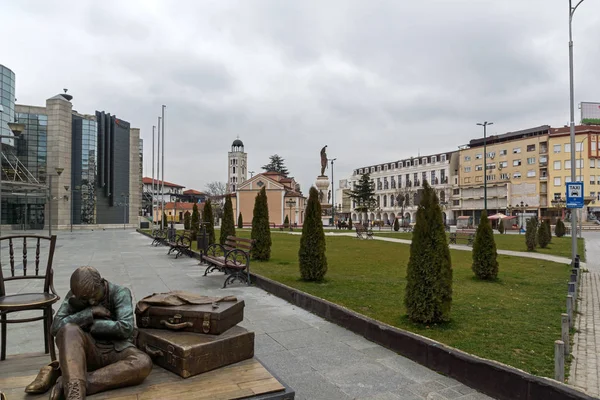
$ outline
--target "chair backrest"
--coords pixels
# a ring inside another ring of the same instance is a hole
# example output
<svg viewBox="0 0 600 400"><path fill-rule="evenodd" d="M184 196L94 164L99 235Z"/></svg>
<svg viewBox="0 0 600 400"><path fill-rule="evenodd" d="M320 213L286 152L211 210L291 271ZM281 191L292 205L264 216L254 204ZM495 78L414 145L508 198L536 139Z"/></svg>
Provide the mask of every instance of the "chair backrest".
<svg viewBox="0 0 600 400"><path fill-rule="evenodd" d="M5 282L15 280L40 279L44 279L44 293L49 292L50 287L53 283L53 271L52 267L53 259L56 243L56 235L50 237L33 235L11 235L0 237L0 296L6 295Z"/></svg>

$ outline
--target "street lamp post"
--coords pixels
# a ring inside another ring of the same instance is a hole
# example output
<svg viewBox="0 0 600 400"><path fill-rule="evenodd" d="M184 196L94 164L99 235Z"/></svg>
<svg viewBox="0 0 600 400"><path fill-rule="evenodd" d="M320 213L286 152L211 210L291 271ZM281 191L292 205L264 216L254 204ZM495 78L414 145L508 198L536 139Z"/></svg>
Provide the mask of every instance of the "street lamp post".
<svg viewBox="0 0 600 400"><path fill-rule="evenodd" d="M286 203L290 209L289 228L291 232L292 229L292 207L296 205L296 201L295 200L290 198L290 199L287 200Z"/></svg>
<svg viewBox="0 0 600 400"><path fill-rule="evenodd" d="M332 208L332 224L335 228L335 201L334 180L334 161L338 160L336 158L332 158L334 159L330 159L331 163L331 176L332 174L331 180Z"/></svg>
<svg viewBox="0 0 600 400"><path fill-rule="evenodd" d="M160 162L161 130L161 118L159 115L158 120L157 145L157 153L156 180L157 178L156 187L156 192L160 192ZM163 217L164 213L162 211L162 203L163 199L162 196L160 198L161 206L159 210L159 205L157 200L156 209L156 214L160 214L161 221L160 228L161 233L164 229L163 223L164 225ZM156 194L158 198L158 193L156 193ZM154 205L154 199L153 202ZM163 145L164 147L164 142Z"/></svg>
<svg viewBox="0 0 600 400"><path fill-rule="evenodd" d="M572 166L575 166L575 145L574 100L574 84L573 51L572 26L572 19L575 12L578 7L584 0L580 0L573 8L572 4L572 0L569 0L569 64L570 86L570 135L571 157L571 162ZM576 227L577 229L576 212L571 212L571 228L572 246L571 253L573 266L575 264L575 260L577 253L577 242ZM572 182L575 182L576 176L575 168L571 168L571 178Z"/></svg>
<svg viewBox="0 0 600 400"><path fill-rule="evenodd" d="M484 175L484 209L487 215L487 156L486 143L487 129L486 131L487 126L491 125L494 123L485 121L484 123L477 123L478 126L483 126L484 132L484 150L483 148L484 156L484 163L483 167Z"/></svg>
<svg viewBox="0 0 600 400"><path fill-rule="evenodd" d="M165 125L164 127L165 119L165 115L164 117L166 105L162 105L162 114L161 118L162 126L162 142L163 144L162 149L162 153L161 157L162 161L161 170L162 175L161 194L161 199L163 200L162 204L163 204L162 208L163 216L164 214L164 157L165 141L164 137ZM164 228L164 223L163 225L163 230Z"/></svg>

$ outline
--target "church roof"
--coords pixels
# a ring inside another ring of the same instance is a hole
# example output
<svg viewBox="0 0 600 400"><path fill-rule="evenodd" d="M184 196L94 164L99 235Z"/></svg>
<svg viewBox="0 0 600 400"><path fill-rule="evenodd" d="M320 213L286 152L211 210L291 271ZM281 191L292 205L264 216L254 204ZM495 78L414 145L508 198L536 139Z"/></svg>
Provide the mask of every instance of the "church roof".
<svg viewBox="0 0 600 400"><path fill-rule="evenodd" d="M237 139L233 141L232 146L244 146L243 142L239 139Z"/></svg>

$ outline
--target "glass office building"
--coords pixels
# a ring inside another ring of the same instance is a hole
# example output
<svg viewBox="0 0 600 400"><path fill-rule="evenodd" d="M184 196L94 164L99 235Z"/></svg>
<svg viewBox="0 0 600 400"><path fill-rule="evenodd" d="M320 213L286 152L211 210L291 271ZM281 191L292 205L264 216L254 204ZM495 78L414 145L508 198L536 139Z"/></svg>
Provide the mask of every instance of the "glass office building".
<svg viewBox="0 0 600 400"><path fill-rule="evenodd" d="M2 107L0 110L0 135L7 135L11 136L12 132L8 126L8 122L14 122L15 110L14 112L15 98L15 74L9 69L0 64L0 106ZM3 139L4 143L9 143L10 139Z"/></svg>
<svg viewBox="0 0 600 400"><path fill-rule="evenodd" d="M97 212L96 205L97 156L98 145L97 136L97 124L95 120L77 115L73 115L72 128L73 133L72 140L72 181L73 189L72 193L73 199L73 224L97 224L96 214Z"/></svg>

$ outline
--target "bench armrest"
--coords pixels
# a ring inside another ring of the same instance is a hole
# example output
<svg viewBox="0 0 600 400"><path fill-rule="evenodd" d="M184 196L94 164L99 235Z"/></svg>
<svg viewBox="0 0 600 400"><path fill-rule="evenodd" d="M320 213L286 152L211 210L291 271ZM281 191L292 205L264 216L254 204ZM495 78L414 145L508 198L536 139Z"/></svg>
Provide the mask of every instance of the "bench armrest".
<svg viewBox="0 0 600 400"><path fill-rule="evenodd" d="M213 243L207 247L206 254L215 257L223 256L225 257L227 253L227 250L225 250L224 246L218 243Z"/></svg>

